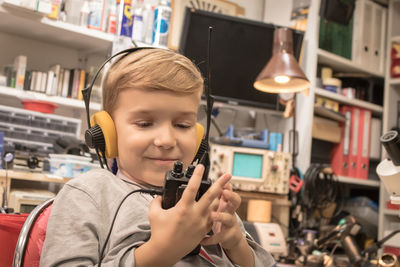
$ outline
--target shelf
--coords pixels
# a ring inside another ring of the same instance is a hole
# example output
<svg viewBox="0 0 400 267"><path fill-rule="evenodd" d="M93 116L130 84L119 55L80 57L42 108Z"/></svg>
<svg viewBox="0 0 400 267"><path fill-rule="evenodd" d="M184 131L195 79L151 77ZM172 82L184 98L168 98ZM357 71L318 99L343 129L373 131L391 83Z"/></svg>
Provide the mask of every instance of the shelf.
<svg viewBox="0 0 400 267"><path fill-rule="evenodd" d="M390 85L400 85L400 78L393 78L389 80Z"/></svg>
<svg viewBox="0 0 400 267"><path fill-rule="evenodd" d="M258 113L263 114L278 116L283 116L283 111L277 110L273 110L265 108L250 106L245 105L241 105L234 103L227 103L216 101L215 101L213 105L214 109L215 108L225 109L223 108L230 109L240 111L253 111ZM205 100L201 100L201 105L202 105L206 106L206 102Z"/></svg>
<svg viewBox="0 0 400 267"><path fill-rule="evenodd" d="M115 36L103 32L59 21L52 20L46 17L39 16L36 12L33 12L26 9L14 7L10 5L5 6L4 4L0 6L0 31L15 35L51 43L80 50L83 52L98 53L106 54L111 45Z"/></svg>
<svg viewBox="0 0 400 267"><path fill-rule="evenodd" d="M383 212L385 215L398 216L400 217L400 210L396 210L384 208L383 211Z"/></svg>
<svg viewBox="0 0 400 267"><path fill-rule="evenodd" d="M354 99L350 99L344 96L319 88L315 88L315 94L319 96L328 98L337 101L342 104L347 104L349 105L356 106L370 110L375 113L378 114L382 114L383 112L383 107L378 105L367 102L362 100Z"/></svg>
<svg viewBox="0 0 400 267"><path fill-rule="evenodd" d="M352 184L356 185L360 185L364 186L373 187L379 188L380 184L380 181L376 180L367 180L355 178L348 177L342 176L338 176L337 175L339 182L344 183Z"/></svg>
<svg viewBox="0 0 400 267"><path fill-rule="evenodd" d="M384 77L384 74L373 70L370 70L364 67L365 66L358 65L354 63L350 60L342 57L321 49L318 49L317 56L318 54L318 63L326 64L332 68L336 71L343 72L355 72L359 73L359 72L379 77Z"/></svg>
<svg viewBox="0 0 400 267"><path fill-rule="evenodd" d="M394 42L400 43L400 36L393 36L392 38L391 36L391 41Z"/></svg>
<svg viewBox="0 0 400 267"><path fill-rule="evenodd" d="M9 170L7 174L10 180L11 179L25 180L41 182L48 182L61 183L65 183L72 179L70 178L65 178L49 174L40 173L30 172L17 171ZM0 170L0 177L6 177L6 170Z"/></svg>
<svg viewBox="0 0 400 267"><path fill-rule="evenodd" d="M0 86L0 95L5 96L14 97L22 100L25 99L45 101L57 104L61 106L70 108L85 109L83 100L72 99L56 96L49 96L42 93L27 91L20 90L10 87ZM90 103L90 108L96 111L100 110L102 104L96 103Z"/></svg>

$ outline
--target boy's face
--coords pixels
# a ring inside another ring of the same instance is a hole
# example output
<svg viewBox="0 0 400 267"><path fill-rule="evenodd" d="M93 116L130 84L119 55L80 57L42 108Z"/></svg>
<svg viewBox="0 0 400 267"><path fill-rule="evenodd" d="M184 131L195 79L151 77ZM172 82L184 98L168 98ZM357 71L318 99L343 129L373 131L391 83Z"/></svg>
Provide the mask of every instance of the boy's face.
<svg viewBox="0 0 400 267"><path fill-rule="evenodd" d="M113 115L117 133L118 143L118 166L121 171L133 181L143 184L149 184L159 186L163 185L166 171L171 170L175 161L183 161L185 169L190 164L194 157L196 146L196 130L197 112L200 102L200 93L183 94L167 91L153 91L138 89L130 89L120 92Z"/></svg>

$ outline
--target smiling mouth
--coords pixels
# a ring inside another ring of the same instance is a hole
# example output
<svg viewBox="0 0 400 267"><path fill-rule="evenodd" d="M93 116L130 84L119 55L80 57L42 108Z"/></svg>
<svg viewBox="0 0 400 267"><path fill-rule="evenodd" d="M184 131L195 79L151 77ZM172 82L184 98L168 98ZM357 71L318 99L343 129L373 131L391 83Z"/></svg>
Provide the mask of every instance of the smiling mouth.
<svg viewBox="0 0 400 267"><path fill-rule="evenodd" d="M168 165L178 160L179 159L171 159L155 158L148 158L152 161L158 164L163 165Z"/></svg>

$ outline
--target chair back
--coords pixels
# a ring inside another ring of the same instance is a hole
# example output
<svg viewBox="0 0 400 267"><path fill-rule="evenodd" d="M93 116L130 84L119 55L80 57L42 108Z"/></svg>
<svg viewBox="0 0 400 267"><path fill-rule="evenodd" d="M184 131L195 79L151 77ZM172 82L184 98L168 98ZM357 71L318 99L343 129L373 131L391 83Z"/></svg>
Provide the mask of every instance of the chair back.
<svg viewBox="0 0 400 267"><path fill-rule="evenodd" d="M44 241L46 228L48 219L50 214L52 205L54 198L53 198L46 201L39 205L30 213L23 226L19 235L17 243L14 254L13 267L34 266L39 266L40 257L42 246Z"/></svg>

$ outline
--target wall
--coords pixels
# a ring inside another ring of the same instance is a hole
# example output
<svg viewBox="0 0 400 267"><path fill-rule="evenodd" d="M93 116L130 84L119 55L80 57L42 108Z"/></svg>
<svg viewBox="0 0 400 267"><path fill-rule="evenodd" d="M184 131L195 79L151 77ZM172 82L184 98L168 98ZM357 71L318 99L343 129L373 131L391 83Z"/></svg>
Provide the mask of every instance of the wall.
<svg viewBox="0 0 400 267"><path fill-rule="evenodd" d="M263 19L263 22L268 23L276 24L279 25L289 27L293 26L294 23L290 21L290 16L292 8L292 1L294 0L265 0Z"/></svg>

